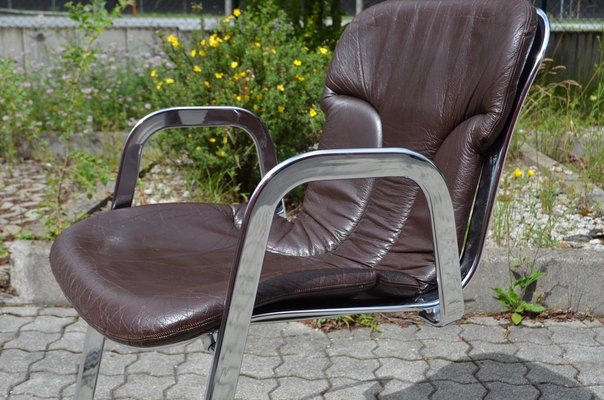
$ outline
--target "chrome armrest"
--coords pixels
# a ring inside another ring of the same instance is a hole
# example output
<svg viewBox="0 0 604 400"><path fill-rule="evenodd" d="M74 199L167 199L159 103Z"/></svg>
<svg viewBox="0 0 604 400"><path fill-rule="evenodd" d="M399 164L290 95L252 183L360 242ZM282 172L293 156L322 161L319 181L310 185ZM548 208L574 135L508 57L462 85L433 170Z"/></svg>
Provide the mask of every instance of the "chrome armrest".
<svg viewBox="0 0 604 400"><path fill-rule="evenodd" d="M245 109L234 107L176 107L158 111L148 115L139 121L129 134L123 150L113 198L112 209L117 209L131 206L139 171L143 148L147 140L154 134L164 129L187 127L206 127L229 126L241 128L252 138L258 154L261 177L278 163L275 148L269 133L262 121L253 113Z"/></svg>
<svg viewBox="0 0 604 400"><path fill-rule="evenodd" d="M207 399L233 399L243 355L244 346L252 315L270 228L275 208L283 196L296 186L307 182L338 179L371 178L400 176L412 179L419 185L426 197L431 216L439 299L430 316L435 325L443 325L463 317L463 302L460 267L455 220L451 198L444 178L438 169L430 160L416 152L400 148L382 148L378 149L346 149L313 151L293 157L279 164L265 175L251 197L246 211L241 229L241 236L231 276L220 330L216 347L216 355L209 379Z"/></svg>

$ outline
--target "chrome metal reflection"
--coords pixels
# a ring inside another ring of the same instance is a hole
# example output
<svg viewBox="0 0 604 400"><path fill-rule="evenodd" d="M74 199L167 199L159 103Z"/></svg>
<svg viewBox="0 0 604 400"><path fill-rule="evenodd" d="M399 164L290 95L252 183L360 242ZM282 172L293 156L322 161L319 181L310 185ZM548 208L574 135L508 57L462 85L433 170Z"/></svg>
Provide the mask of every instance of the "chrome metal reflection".
<svg viewBox="0 0 604 400"><path fill-rule="evenodd" d="M194 127L207 127L228 126L237 127L243 130L252 138L258 154L261 177L277 164L276 151L268 130L257 116L248 110L236 107L176 107L158 111L148 115L139 121L129 134L124 147L114 193L112 209L124 208L131 205L140 165L144 145L151 136L160 131L171 128Z"/></svg>
<svg viewBox="0 0 604 400"><path fill-rule="evenodd" d="M89 326L85 338L84 350L82 354L77 378L74 398L77 400L92 400L93 398L97 383L105 340L105 337Z"/></svg>
<svg viewBox="0 0 604 400"><path fill-rule="evenodd" d="M234 398L245 345L272 219L275 208L283 196L296 186L312 181L323 180L404 176L415 181L425 194L430 211L434 241L439 299L440 320L434 323L445 324L463 316L463 302L456 229L451 199L444 179L437 167L428 159L418 153L405 149L390 148L382 149L325 150L306 153L286 160L267 173L250 199L241 229L241 237L230 282L221 326L216 347L216 354L209 379L206 399L216 399L225 400Z"/></svg>

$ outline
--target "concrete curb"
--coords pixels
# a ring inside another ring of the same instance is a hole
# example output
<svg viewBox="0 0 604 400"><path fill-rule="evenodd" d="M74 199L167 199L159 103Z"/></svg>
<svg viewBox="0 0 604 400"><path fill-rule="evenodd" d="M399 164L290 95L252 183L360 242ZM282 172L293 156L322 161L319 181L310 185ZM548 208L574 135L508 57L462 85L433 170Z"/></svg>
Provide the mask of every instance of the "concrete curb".
<svg viewBox="0 0 604 400"><path fill-rule="evenodd" d="M604 287L604 253L580 249L529 249L509 255L506 250L487 248L484 252L478 271L464 292L467 311L483 311L491 313L501 312L502 308L495 300L492 288L496 287L507 288L514 280L514 272L519 273L526 272L527 266L509 269L510 258L517 261L521 256L527 263L534 263L534 269L546 273L530 291L528 300L541 301L549 308L587 312L597 315L604 315L604 298L601 294ZM12 286L17 290L19 296L0 298L0 302L22 304L49 305L67 305L68 303L55 281L51 271L48 259L51 243L44 241L16 241L9 244L9 248L12 254L11 269Z"/></svg>

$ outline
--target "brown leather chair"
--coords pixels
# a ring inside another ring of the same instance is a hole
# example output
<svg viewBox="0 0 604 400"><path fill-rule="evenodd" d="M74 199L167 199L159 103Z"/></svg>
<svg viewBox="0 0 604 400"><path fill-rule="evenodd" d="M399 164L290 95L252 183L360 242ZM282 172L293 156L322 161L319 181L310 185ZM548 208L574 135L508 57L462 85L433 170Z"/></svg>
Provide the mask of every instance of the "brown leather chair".
<svg viewBox="0 0 604 400"><path fill-rule="evenodd" d="M477 268L507 147L521 104L536 74L549 36L548 19L525 0L407 0L383 2L365 11L348 25L338 44L327 75L321 106L327 117L319 150L297 156L277 165L272 140L259 118L244 109L228 107L186 107L163 110L145 117L131 132L123 153L111 211L80 222L63 232L55 242L50 257L54 274L67 297L89 326L76 392L78 398L93 398L105 337L130 346L150 347L173 344L219 332L206 398L233 399L250 322L296 319L355 313L418 310L432 324L443 325L463 316L462 289ZM255 140L263 178L247 205L185 204L158 204L130 208L144 143L152 134L165 128L220 125L239 126ZM300 214L291 222L276 214L283 196L295 186L310 181Z"/></svg>

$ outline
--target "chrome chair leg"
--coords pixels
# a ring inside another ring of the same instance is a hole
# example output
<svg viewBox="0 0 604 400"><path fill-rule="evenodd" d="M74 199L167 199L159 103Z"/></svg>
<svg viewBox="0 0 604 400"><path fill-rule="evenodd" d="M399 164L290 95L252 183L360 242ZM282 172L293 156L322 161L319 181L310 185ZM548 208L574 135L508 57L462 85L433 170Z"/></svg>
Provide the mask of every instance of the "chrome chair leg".
<svg viewBox="0 0 604 400"><path fill-rule="evenodd" d="M82 354L77 378L74 398L77 400L93 400L99 372L105 340L105 337L89 326L87 330L84 347L84 350Z"/></svg>

